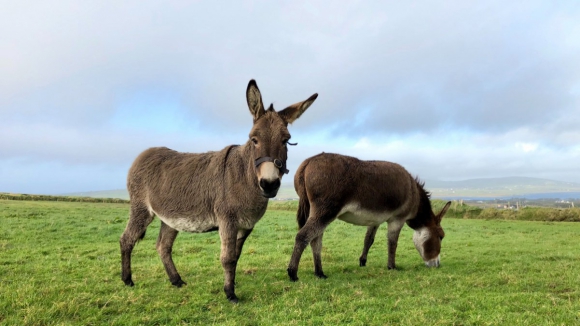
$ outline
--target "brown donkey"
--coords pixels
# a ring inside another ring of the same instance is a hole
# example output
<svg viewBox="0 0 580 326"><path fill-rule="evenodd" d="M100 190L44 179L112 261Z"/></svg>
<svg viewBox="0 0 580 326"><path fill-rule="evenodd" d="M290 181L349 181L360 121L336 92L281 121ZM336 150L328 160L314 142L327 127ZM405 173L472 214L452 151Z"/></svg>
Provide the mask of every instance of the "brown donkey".
<svg viewBox="0 0 580 326"><path fill-rule="evenodd" d="M179 288L185 283L177 271L172 258L172 246L179 231L200 233L218 230L221 241L220 259L224 270L224 290L228 299L234 303L238 301L234 288L236 267L245 241L266 210L269 198L276 196L282 176L286 173L287 147L290 136L286 125L295 121L318 98L316 93L305 101L297 103L277 112L271 106L266 111L256 81L250 80L246 92L247 102L253 118L253 127L245 144L228 146L220 151L203 153L180 153L164 147L150 148L139 155L129 170L127 184L131 202L130 218L120 241L122 261L122 279L126 285L133 286L131 270L131 254L136 242L144 237L146 229L156 215L162 221L156 247L171 283Z"/></svg>
<svg viewBox="0 0 580 326"><path fill-rule="evenodd" d="M307 159L300 166L295 174L294 183L296 191L300 198L297 219L300 229L296 237L294 249L287 271L291 280L296 282L299 262L304 250L309 243L313 252L315 275L321 278L327 278L322 269L321 254L323 232L328 225L337 218L349 223L368 227L361 256L359 260L360 266L365 266L369 249L373 243L376 232L380 224L387 222L388 228L388 269L395 269L395 255L400 232L405 223L415 230L413 240L417 249L428 267L439 267L439 255L444 232L439 223L450 205L449 201L439 214L435 215L432 210L428 194L420 183L398 164L384 161L362 161L357 158L335 154L322 153Z"/></svg>

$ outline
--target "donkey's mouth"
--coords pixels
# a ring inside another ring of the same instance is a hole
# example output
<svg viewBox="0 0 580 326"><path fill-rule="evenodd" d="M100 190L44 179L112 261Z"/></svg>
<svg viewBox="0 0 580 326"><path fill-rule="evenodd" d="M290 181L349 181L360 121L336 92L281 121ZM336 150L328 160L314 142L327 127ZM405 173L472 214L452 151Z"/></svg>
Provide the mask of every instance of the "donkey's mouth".
<svg viewBox="0 0 580 326"><path fill-rule="evenodd" d="M278 191L280 187L280 181L281 180L277 179L273 181L269 181L262 179L259 184L262 192L262 196L266 197L267 198L272 198L276 196Z"/></svg>
<svg viewBox="0 0 580 326"><path fill-rule="evenodd" d="M272 198L276 196L278 191L278 189L275 190L267 192L263 190L262 191L262 196L268 198Z"/></svg>

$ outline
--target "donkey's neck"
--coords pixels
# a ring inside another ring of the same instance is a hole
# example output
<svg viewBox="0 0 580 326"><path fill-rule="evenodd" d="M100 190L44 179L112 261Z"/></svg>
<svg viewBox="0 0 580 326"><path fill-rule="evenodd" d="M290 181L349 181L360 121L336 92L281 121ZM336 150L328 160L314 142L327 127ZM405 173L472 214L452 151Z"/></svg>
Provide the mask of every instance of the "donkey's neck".
<svg viewBox="0 0 580 326"><path fill-rule="evenodd" d="M260 191L258 180L256 176L255 167L254 162L256 158L254 156L251 149L250 143L251 141L247 140L249 141L242 145L232 145L237 147L235 151L231 154L237 156L236 159L240 165L240 170L243 171L245 181L256 191Z"/></svg>
<svg viewBox="0 0 580 326"><path fill-rule="evenodd" d="M434 222L432 218L433 216L431 204L430 199L428 193L424 189L421 184L417 183L417 185L419 192L420 200L418 210L416 215L414 218L407 221L407 225L413 229L418 229L422 227L430 225Z"/></svg>

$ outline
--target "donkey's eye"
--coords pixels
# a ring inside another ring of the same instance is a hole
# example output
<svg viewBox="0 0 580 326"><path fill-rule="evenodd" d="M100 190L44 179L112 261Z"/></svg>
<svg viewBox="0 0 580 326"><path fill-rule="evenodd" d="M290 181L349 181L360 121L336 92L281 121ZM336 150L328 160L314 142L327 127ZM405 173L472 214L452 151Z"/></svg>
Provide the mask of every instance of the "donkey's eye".
<svg viewBox="0 0 580 326"><path fill-rule="evenodd" d="M257 138L253 137L252 136L251 140L255 146L256 144L257 146L258 142Z"/></svg>

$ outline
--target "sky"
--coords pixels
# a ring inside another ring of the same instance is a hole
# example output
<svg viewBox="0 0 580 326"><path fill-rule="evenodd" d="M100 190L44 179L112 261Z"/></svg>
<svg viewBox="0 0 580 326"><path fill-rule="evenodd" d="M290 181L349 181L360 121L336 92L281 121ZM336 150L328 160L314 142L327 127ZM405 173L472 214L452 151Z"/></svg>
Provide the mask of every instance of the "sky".
<svg viewBox="0 0 580 326"><path fill-rule="evenodd" d="M55 194L125 188L127 171L137 155L148 147L163 146L186 152L204 152L246 142L253 122L244 97L248 80L256 79L266 105L272 102L278 111L317 92L318 100L289 128L295 147L289 147L288 174L282 182L292 182L295 169L304 159L324 151L370 159L397 162L422 179L439 180L524 176L580 183L580 2L572 1L146 1L0 1L0 192Z"/></svg>

